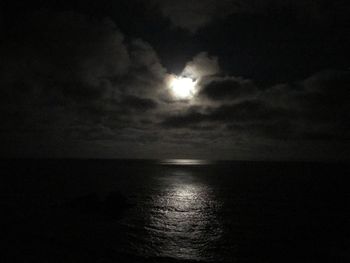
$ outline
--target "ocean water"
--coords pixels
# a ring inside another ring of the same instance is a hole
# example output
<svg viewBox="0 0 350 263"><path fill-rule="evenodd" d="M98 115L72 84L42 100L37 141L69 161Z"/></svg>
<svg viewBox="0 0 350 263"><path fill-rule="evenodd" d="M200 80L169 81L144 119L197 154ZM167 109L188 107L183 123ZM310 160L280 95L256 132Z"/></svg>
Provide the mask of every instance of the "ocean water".
<svg viewBox="0 0 350 263"><path fill-rule="evenodd" d="M350 210L349 165L342 163L289 163L257 162L217 162L198 160L160 160L156 161L134 160L14 160L1 162L2 177L1 185L2 225L6 231L4 235L7 244L4 262L296 262L350 262ZM114 199L107 199L112 193L118 193ZM103 204L103 209L98 208Z"/></svg>

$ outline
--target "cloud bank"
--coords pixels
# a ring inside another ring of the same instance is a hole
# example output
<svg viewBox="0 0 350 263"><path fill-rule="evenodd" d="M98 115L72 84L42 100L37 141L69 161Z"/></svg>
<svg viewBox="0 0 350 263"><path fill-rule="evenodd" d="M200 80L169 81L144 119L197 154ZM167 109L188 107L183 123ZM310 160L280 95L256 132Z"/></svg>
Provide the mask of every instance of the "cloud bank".
<svg viewBox="0 0 350 263"><path fill-rule="evenodd" d="M110 18L93 18L74 12L53 12L45 10L31 14L24 18L26 22L10 34L1 45L0 80L0 105L2 154L7 156L54 157L104 157L143 158L151 155L155 158L164 157L183 157L210 158L214 152L220 159L274 159L282 158L341 159L349 156L349 96L350 72L345 70L328 70L316 73L300 81L267 86L261 86L252 79L225 73L219 66L219 58L206 52L199 52L184 67L181 74L198 80L198 93L192 101L179 101L172 97L166 81L170 74L162 64L154 48L146 41L124 35Z"/></svg>

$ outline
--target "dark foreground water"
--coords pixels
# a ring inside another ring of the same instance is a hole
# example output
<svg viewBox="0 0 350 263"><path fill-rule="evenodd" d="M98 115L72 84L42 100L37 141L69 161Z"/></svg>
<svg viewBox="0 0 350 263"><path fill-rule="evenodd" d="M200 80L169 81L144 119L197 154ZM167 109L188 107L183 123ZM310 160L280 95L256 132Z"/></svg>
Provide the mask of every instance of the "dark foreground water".
<svg viewBox="0 0 350 263"><path fill-rule="evenodd" d="M337 163L328 164L322 163L207 162L186 160L140 161L91 160L14 160L0 162L1 182L1 238L3 242L0 262L193 262L350 262L350 170L348 165Z"/></svg>

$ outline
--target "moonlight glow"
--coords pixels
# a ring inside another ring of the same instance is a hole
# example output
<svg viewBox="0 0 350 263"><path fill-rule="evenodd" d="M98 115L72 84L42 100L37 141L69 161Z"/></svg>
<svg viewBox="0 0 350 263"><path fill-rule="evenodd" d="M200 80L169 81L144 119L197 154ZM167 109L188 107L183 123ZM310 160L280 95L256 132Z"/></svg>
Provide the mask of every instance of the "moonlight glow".
<svg viewBox="0 0 350 263"><path fill-rule="evenodd" d="M180 99L190 99L195 95L196 89L196 83L193 79L179 76L181 77L174 77L171 82L170 85L170 87L174 96Z"/></svg>

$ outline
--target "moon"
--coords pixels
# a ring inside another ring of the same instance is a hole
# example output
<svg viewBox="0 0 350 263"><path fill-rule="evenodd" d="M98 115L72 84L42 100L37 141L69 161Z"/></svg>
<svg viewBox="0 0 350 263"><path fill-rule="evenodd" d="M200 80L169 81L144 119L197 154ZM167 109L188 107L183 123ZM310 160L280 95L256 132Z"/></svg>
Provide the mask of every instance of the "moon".
<svg viewBox="0 0 350 263"><path fill-rule="evenodd" d="M195 95L196 91L196 81L190 78L186 77L178 76L174 76L170 84L170 88L174 96L179 99L186 100L190 99Z"/></svg>

